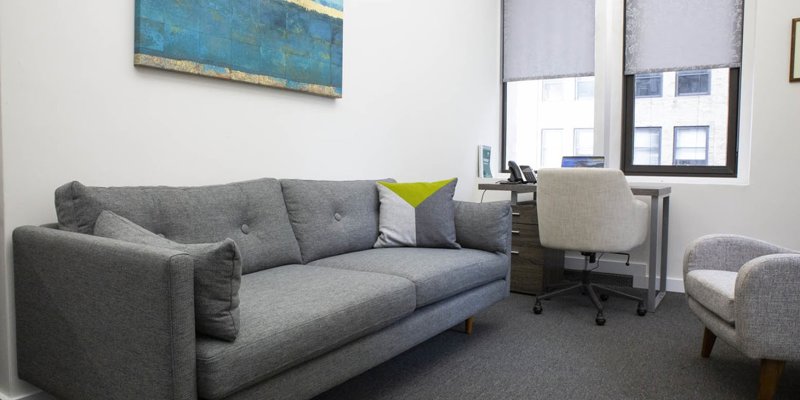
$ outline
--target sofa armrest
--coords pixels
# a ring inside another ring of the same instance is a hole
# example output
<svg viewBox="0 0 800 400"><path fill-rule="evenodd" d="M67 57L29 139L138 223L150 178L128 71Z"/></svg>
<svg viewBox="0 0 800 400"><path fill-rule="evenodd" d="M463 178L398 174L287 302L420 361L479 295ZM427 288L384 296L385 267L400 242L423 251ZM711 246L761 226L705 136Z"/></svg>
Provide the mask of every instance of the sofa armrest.
<svg viewBox="0 0 800 400"><path fill-rule="evenodd" d="M15 230L13 236L18 367L20 377L63 399L145 398L150 399L197 399L196 391L193 262L188 255L175 251L42 227L24 226Z"/></svg>
<svg viewBox="0 0 800 400"><path fill-rule="evenodd" d="M800 287L800 254L775 254L756 258L744 264L737 276L735 291L735 318L737 335L742 352L753 358L765 358L779 360L800 360L800 297L797 292Z"/></svg>
<svg viewBox="0 0 800 400"><path fill-rule="evenodd" d="M688 272L696 269L717 270L736 272L747 262L761 256L780 253L796 253L795 251L771 244L767 242L738 235L730 235L716 234L701 237L689 244L684 255L684 278Z"/></svg>
<svg viewBox="0 0 800 400"><path fill-rule="evenodd" d="M512 222L510 201L478 203L455 201L455 221L457 242L464 247L500 253L510 254L511 248L511 230Z"/></svg>

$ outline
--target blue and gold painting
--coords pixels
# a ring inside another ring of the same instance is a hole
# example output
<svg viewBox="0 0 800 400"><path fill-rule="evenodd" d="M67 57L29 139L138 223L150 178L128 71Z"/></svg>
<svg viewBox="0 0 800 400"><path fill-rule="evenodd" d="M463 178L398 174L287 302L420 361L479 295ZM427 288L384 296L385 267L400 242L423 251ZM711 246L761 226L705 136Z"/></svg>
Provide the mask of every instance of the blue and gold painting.
<svg viewBox="0 0 800 400"><path fill-rule="evenodd" d="M343 0L136 0L135 41L134 64L163 69L298 91L331 97L342 97Z"/></svg>

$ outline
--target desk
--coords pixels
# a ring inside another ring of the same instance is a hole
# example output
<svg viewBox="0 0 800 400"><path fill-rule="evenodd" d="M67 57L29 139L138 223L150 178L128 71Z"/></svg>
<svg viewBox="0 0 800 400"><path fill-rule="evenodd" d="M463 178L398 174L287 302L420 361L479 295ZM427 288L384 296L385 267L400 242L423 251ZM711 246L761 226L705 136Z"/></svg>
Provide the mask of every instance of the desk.
<svg viewBox="0 0 800 400"><path fill-rule="evenodd" d="M667 185L655 184L631 184L631 190L635 196L650 196L650 221L649 244L648 279L647 308L649 312L654 312L666 294L669 205L671 187ZM505 184L492 183L488 184L479 184L478 190L510 191L512 204L518 204L518 193L536 193L536 184ZM657 271L659 284L657 289Z"/></svg>

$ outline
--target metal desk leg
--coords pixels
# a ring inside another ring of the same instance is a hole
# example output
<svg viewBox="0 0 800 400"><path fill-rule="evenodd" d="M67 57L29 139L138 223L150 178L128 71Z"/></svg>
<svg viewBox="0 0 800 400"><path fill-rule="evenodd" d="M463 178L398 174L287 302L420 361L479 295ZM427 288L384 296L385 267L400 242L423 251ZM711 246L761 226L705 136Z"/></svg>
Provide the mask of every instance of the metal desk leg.
<svg viewBox="0 0 800 400"><path fill-rule="evenodd" d="M650 210L650 241L648 269L648 283L647 306L648 312L654 312L666 293L666 269L667 265L666 260L667 254L666 250L667 246L668 212L669 202L668 197L652 196ZM656 289L656 278L660 279L659 290ZM663 210L660 214L660 209L663 200ZM660 277L656 274L660 271Z"/></svg>
<svg viewBox="0 0 800 400"><path fill-rule="evenodd" d="M654 308L658 306L658 304L665 295L667 291L667 271L668 239L669 217L669 206L670 198L669 195L662 197L662 213L661 217L662 231L661 233L662 237L660 251L661 255L660 264L660 289L658 299Z"/></svg>

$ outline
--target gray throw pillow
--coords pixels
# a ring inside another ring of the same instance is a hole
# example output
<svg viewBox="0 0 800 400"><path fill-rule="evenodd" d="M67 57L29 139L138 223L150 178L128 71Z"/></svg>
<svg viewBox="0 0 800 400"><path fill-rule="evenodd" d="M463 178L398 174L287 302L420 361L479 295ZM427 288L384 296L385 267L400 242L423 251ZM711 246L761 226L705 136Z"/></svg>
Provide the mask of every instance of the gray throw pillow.
<svg viewBox="0 0 800 400"><path fill-rule="evenodd" d="M238 292L240 287L242 270L240 253L233 239L226 239L218 243L204 244L181 244L156 235L127 219L106 210L97 217L94 228L94 235L147 245L177 250L186 253L193 258L194 264L195 312L196 330L203 334L228 341L234 341L240 329L239 299Z"/></svg>
<svg viewBox="0 0 800 400"><path fill-rule="evenodd" d="M457 182L457 178L433 182L397 183L380 181L376 183L378 189L380 202L379 221L379 236L374 247L420 247L461 248L456 242L454 194Z"/></svg>

